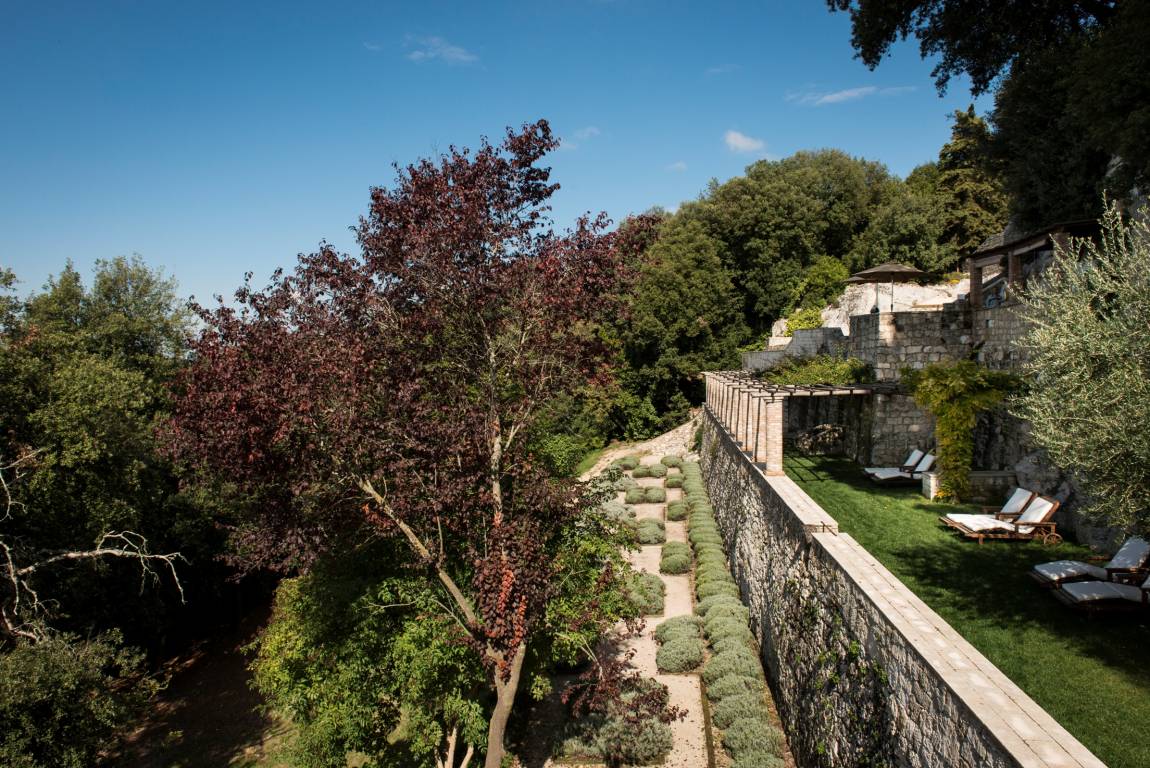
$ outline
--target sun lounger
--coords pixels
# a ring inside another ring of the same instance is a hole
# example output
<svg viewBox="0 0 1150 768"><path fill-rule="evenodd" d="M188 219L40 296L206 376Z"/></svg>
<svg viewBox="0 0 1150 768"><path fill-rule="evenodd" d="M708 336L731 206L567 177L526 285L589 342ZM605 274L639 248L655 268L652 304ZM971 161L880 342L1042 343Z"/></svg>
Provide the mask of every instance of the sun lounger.
<svg viewBox="0 0 1150 768"><path fill-rule="evenodd" d="M1114 581L1116 577L1135 575L1145 576L1150 575L1147 562L1150 557L1150 542L1138 537L1130 537L1110 560L1101 566L1077 560L1062 560L1036 565L1031 572L1032 577L1046 586L1057 586L1064 583L1086 579L1101 581Z"/></svg>
<svg viewBox="0 0 1150 768"><path fill-rule="evenodd" d="M969 514L953 513L938 518L941 522L968 537L977 539L980 544L986 539L1023 540L1039 539L1052 546L1061 541L1061 536L1055 532L1056 524L1050 520L1060 503L1043 496L1034 495L1020 512L1005 511L1018 497L1017 490L1000 511L994 514Z"/></svg>
<svg viewBox="0 0 1150 768"><path fill-rule="evenodd" d="M868 472L868 477L876 482L883 483L908 482L921 480L923 473L929 471L933 466L935 459L934 454L927 453L908 471L903 468L873 468L877 471Z"/></svg>
<svg viewBox="0 0 1150 768"><path fill-rule="evenodd" d="M1144 610L1150 607L1150 577L1140 584L1129 584L1110 581L1082 581L1063 584L1060 589L1054 590L1053 594L1061 601L1077 609L1092 612Z"/></svg>
<svg viewBox="0 0 1150 768"><path fill-rule="evenodd" d="M892 471L912 473L915 467L924 456L924 452L915 448L907 457L907 458L900 467L868 467L864 469L865 474L882 473Z"/></svg>

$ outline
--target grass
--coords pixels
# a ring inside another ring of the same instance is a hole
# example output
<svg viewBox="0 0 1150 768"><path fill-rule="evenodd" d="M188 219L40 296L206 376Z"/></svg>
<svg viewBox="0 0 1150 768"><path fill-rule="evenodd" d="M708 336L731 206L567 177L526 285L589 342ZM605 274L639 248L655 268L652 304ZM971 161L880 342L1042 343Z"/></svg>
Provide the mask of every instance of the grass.
<svg viewBox="0 0 1150 768"><path fill-rule="evenodd" d="M575 477L579 477L590 470L600 458L606 449L602 447L590 451L583 456L573 473Z"/></svg>
<svg viewBox="0 0 1150 768"><path fill-rule="evenodd" d="M1054 548L1030 542L977 542L956 536L936 521L940 514L968 509L928 502L915 487L892 488L875 486L850 460L818 457L788 457L786 472L852 536L1058 721L1111 768L1143 768L1150 765L1150 740L1134 736L1150 722L1150 668L1145 651L1150 645L1150 613L1088 619L1059 603L1028 576L1028 570L1037 563L1066 558L1079 559L1092 554L1084 548L1067 542Z"/></svg>

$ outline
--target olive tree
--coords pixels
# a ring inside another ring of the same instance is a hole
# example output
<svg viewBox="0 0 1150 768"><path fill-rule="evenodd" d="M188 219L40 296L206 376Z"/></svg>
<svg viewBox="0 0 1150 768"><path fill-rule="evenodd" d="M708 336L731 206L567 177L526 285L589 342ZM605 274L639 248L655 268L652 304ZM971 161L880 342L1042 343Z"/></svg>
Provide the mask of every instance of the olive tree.
<svg viewBox="0 0 1150 768"><path fill-rule="evenodd" d="M1033 440L1046 450L1055 464L1078 477L1089 499L1085 511L1101 522L1133 532L1150 532L1150 414L1150 231L1144 215L1126 222L1117 206L1111 205L1103 215L1100 240L1076 240L1057 248L1053 264L1022 297L1024 316L1029 327L1022 342L1030 353L1024 370L1030 387L1013 403L1014 412L1031 423Z"/></svg>

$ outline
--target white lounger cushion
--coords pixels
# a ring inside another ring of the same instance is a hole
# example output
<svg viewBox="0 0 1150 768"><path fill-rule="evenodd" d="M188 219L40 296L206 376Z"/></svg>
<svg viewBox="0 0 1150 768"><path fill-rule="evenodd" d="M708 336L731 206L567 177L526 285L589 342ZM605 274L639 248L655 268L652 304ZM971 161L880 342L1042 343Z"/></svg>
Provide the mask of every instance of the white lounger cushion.
<svg viewBox="0 0 1150 768"><path fill-rule="evenodd" d="M863 470L868 474L873 474L882 472L893 471L896 475L901 471L902 467L914 467L920 462L924 455L921 450L915 449L908 456L904 463L899 467L868 467Z"/></svg>
<svg viewBox="0 0 1150 768"><path fill-rule="evenodd" d="M935 461L935 456L930 453L926 453L921 459L918 464L914 467L913 472L917 474L929 471L932 467Z"/></svg>
<svg viewBox="0 0 1150 768"><path fill-rule="evenodd" d="M1131 537L1122 546L1110 561L1106 567L1117 569L1136 569L1142 567L1150 556L1150 542L1138 537Z"/></svg>
<svg viewBox="0 0 1150 768"><path fill-rule="evenodd" d="M1048 517L1051 511L1054 506L1054 502L1042 497L1035 497L1016 520L1020 524L1042 522Z"/></svg>
<svg viewBox="0 0 1150 768"><path fill-rule="evenodd" d="M912 478L913 476L906 473L899 468L873 468L872 470L868 470L868 474L875 479L883 480L887 480L899 478Z"/></svg>
<svg viewBox="0 0 1150 768"><path fill-rule="evenodd" d="M970 530L980 532L996 530L1015 531L1016 527L1013 522L997 519L993 515L975 514L953 513L946 515L947 519L962 525Z"/></svg>
<svg viewBox="0 0 1150 768"><path fill-rule="evenodd" d="M1033 497L1034 493L1023 488L1019 487L1013 493L1001 509L1002 514L1020 514L1025 509L1027 504Z"/></svg>
<svg viewBox="0 0 1150 768"><path fill-rule="evenodd" d="M1083 562L1072 560L1061 560L1041 564L1034 566L1033 571L1045 581L1056 582L1087 577L1091 577L1103 581L1108 580L1108 573L1104 568Z"/></svg>
<svg viewBox="0 0 1150 768"><path fill-rule="evenodd" d="M1076 603L1096 601L1122 599L1141 603L1143 599L1143 590L1150 589L1150 578L1141 587L1130 585L1104 581L1095 581L1075 582L1063 585L1061 590Z"/></svg>
<svg viewBox="0 0 1150 768"><path fill-rule="evenodd" d="M1136 569L1142 566L1150 555L1150 542L1138 537L1132 537L1126 541L1104 568L1077 560L1062 560L1036 565L1033 570L1038 576L1047 581L1054 582L1090 577L1103 581L1109 580L1108 568L1127 570Z"/></svg>

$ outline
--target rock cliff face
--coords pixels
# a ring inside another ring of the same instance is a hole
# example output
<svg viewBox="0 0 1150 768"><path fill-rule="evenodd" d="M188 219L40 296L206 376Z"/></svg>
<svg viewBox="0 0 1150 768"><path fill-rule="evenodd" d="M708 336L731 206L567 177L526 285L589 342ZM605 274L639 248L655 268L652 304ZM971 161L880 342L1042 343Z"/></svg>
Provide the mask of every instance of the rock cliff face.
<svg viewBox="0 0 1150 768"><path fill-rule="evenodd" d="M891 285L887 283L852 285L848 286L835 304L823 310L823 327L838 327L848 334L851 315L868 314L877 303L883 313L891 311ZM952 302L969 292L969 279L964 279L954 284L949 283L921 286L911 283L895 283L894 288L894 312L939 310L943 304Z"/></svg>

